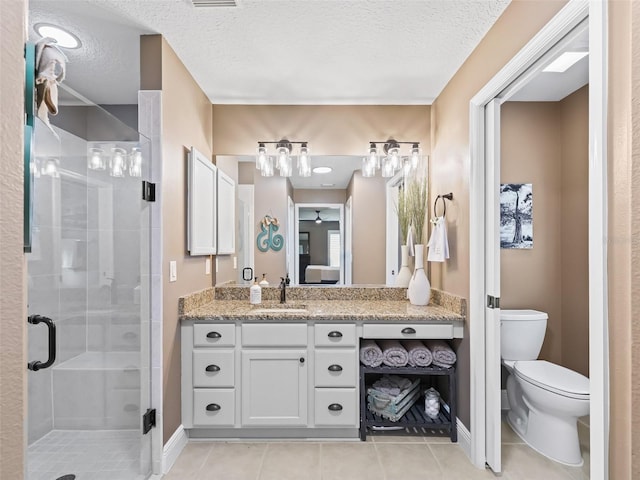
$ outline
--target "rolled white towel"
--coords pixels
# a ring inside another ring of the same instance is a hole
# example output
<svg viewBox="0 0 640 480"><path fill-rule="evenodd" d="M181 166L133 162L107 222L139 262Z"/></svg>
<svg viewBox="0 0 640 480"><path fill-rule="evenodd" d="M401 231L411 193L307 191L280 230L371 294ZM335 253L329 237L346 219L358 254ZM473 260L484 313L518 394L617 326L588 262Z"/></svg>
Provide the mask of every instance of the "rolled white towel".
<svg viewBox="0 0 640 480"><path fill-rule="evenodd" d="M381 366L383 359L383 354L381 349L374 340L366 339L362 340L360 348L360 359L361 363L367 366L374 367Z"/></svg>
<svg viewBox="0 0 640 480"><path fill-rule="evenodd" d="M408 362L408 354L406 350L398 340L379 340L379 344L382 350L383 358L383 362L385 365L393 367L406 366Z"/></svg>
<svg viewBox="0 0 640 480"><path fill-rule="evenodd" d="M448 368L455 364L457 359L456 354L446 342L442 340L425 340L424 343L426 347L430 349L433 357L433 364L441 367Z"/></svg>
<svg viewBox="0 0 640 480"><path fill-rule="evenodd" d="M433 359L431 351L424 345L422 341L415 339L402 341L402 343L408 354L408 363L412 366L424 367L428 366L432 363Z"/></svg>

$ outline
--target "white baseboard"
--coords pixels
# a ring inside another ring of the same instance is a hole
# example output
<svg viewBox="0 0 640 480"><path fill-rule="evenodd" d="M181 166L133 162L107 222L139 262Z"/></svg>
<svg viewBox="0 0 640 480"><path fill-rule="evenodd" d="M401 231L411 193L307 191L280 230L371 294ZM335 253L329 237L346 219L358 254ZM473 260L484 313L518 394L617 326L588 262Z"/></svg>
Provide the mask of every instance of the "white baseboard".
<svg viewBox="0 0 640 480"><path fill-rule="evenodd" d="M162 473L166 475L169 471L188 442L188 438L184 428L181 424L173 434L163 448L162 463Z"/></svg>
<svg viewBox="0 0 640 480"><path fill-rule="evenodd" d="M471 460L471 435L469 431L458 417L456 423L457 427L458 443L470 460Z"/></svg>

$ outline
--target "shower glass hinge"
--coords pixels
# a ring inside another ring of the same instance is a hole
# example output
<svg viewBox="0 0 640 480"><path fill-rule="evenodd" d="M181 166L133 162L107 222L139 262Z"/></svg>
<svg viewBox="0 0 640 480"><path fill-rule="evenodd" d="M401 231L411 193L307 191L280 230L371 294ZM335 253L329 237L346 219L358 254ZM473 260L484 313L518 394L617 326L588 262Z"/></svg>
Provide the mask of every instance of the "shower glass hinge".
<svg viewBox="0 0 640 480"><path fill-rule="evenodd" d="M156 187L155 183L152 183L147 181L143 181L142 184L142 199L151 202L155 202L155 191Z"/></svg>
<svg viewBox="0 0 640 480"><path fill-rule="evenodd" d="M143 434L147 434L151 429L156 426L156 409L148 409L142 417L143 421Z"/></svg>

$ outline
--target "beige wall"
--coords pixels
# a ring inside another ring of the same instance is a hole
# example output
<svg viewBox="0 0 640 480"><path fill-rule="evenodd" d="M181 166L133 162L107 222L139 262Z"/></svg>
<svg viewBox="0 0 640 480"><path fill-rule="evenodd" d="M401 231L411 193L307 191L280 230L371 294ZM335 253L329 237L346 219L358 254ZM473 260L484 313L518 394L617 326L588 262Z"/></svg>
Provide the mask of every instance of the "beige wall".
<svg viewBox="0 0 640 480"><path fill-rule="evenodd" d="M562 139L562 174L561 214L562 242L562 308L561 321L562 325L561 364L569 368L588 376L589 372L589 320L588 297L589 293L588 272L588 150L589 146L588 133L588 85L564 99L559 105Z"/></svg>
<svg viewBox="0 0 640 480"><path fill-rule="evenodd" d="M432 138L430 169L430 206L438 193L453 192L454 200L447 205L447 223L450 253L450 260L443 265L431 264L431 281L434 286L469 299L469 101L564 5L564 1L539 1L515 0L508 7L437 98L431 108ZM457 349L459 380L459 417L466 426L470 426L470 385L469 324L477 320L468 317L463 339Z"/></svg>
<svg viewBox="0 0 640 480"><path fill-rule="evenodd" d="M588 375L588 144L588 87L584 87L560 102L509 102L503 105L501 112L501 183L533 183L533 217L534 249L501 249L501 308L531 308L547 312L549 317L545 339L540 357Z"/></svg>
<svg viewBox="0 0 640 480"><path fill-rule="evenodd" d="M535 103L521 102L508 102L501 108L501 183L531 183L533 190L533 228L534 244L532 249L501 249L501 308L530 308L547 312L549 317L541 358L557 363L561 362L562 306L561 232L562 226L561 206L562 190L561 166L562 162L560 122L558 118L559 107L556 103L542 102Z"/></svg>
<svg viewBox="0 0 640 480"><path fill-rule="evenodd" d="M423 152L428 154L430 150L430 106L370 106L278 105L213 105L213 126L214 154L219 155L255 155L258 141L275 141L284 137L293 141L308 141L312 155L364 155L370 140L386 140L392 136L399 141L420 141Z"/></svg>
<svg viewBox="0 0 640 480"><path fill-rule="evenodd" d="M24 57L26 2L22 0L9 0L0 2L0 99L1 110L0 145L0 350L0 478L18 480L23 478L26 441L26 350L25 346L26 330L25 257L23 253L23 175Z"/></svg>
<svg viewBox="0 0 640 480"><path fill-rule="evenodd" d="M295 203L337 203L344 204L346 201L346 190L339 190L333 189L329 190L325 189L293 189L293 199Z"/></svg>
<svg viewBox="0 0 640 480"><path fill-rule="evenodd" d="M141 57L149 60L160 51L161 57L146 63L154 66L161 65L162 112L162 183L161 187L163 231L163 433L165 443L181 424L180 397L181 371L180 366L180 335L178 315L178 297L211 286L214 278L210 275L205 275L205 256L190 257L187 252L186 240L187 188L187 154L192 145L207 157L212 158L212 144L211 135L212 127L211 104L169 45L160 35L141 36ZM151 77L158 72L145 70L143 62L141 73L141 88L157 85L157 78ZM169 282L169 263L174 259L177 263L177 282Z"/></svg>

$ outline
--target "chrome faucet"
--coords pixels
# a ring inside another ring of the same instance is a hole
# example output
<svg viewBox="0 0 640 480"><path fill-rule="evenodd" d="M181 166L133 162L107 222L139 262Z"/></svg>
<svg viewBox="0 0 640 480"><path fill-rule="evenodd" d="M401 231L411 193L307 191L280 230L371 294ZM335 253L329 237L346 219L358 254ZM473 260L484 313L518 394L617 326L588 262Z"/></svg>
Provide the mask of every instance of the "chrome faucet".
<svg viewBox="0 0 640 480"><path fill-rule="evenodd" d="M284 277L281 277L281 281L279 286L280 290L280 303L282 304L286 303L286 282Z"/></svg>

